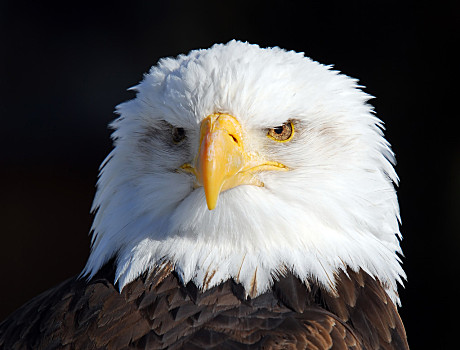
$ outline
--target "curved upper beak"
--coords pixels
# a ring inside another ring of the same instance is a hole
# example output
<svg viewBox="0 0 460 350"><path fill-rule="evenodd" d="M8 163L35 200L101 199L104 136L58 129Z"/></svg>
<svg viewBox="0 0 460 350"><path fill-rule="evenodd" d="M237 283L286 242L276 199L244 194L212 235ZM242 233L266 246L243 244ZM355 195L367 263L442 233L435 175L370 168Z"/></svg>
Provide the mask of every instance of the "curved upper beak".
<svg viewBox="0 0 460 350"><path fill-rule="evenodd" d="M217 201L219 195L225 182L237 174L243 167L245 163L241 126L235 118L229 115L223 114L213 114L205 119L201 124L200 137L200 145L198 157L196 161L197 181L203 185L208 207L211 210L215 208Z"/></svg>
<svg viewBox="0 0 460 350"><path fill-rule="evenodd" d="M263 186L263 183L257 179L256 172L266 170L288 170L285 166L276 162L262 160L258 157L247 153L244 149L242 127L236 118L227 114L216 113L207 117L202 121L200 131L200 142L198 154L195 158L195 163L193 167L189 164L184 164L181 168L186 171L193 173L196 177L198 183L203 186L206 198L208 209L211 210L215 208L218 200L219 194L228 189L245 184L250 185Z"/></svg>

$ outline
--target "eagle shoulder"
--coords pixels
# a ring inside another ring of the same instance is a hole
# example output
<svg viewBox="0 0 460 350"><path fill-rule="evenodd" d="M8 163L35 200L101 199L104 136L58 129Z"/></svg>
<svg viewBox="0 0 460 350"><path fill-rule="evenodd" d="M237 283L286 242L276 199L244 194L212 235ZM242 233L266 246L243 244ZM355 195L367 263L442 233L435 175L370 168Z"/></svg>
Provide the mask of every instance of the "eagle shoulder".
<svg viewBox="0 0 460 350"><path fill-rule="evenodd" d="M331 294L311 282L307 285L291 274L281 277L274 284L272 290L253 299L247 298L243 287L234 281L229 280L213 288L202 292L191 282L183 286L171 265L166 264L132 282L119 293L113 282L113 266L110 262L92 280L86 281L74 277L31 300L0 324L0 348L11 349L55 349L59 348L114 349L136 348L147 349L233 349L237 348L250 349L408 349L404 328L395 307L379 282L364 272L347 271L338 275L337 294Z"/></svg>

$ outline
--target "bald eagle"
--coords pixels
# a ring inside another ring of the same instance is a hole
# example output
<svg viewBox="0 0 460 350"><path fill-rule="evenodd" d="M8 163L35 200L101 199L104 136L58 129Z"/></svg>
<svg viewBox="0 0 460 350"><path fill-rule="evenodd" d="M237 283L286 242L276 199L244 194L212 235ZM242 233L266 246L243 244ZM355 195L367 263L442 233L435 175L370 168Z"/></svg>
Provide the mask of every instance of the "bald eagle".
<svg viewBox="0 0 460 350"><path fill-rule="evenodd" d="M114 148L102 164L93 206L92 251L83 272L33 299L15 312L0 325L0 347L6 349L124 349L128 348L171 349L408 349L405 331L397 310L399 302L397 287L406 278L400 262L399 209L394 185L399 181L393 167L394 155L382 132L382 123L375 115L357 81L295 52L232 41L177 57L161 59L134 89L137 97L116 107L119 117L112 123Z"/></svg>

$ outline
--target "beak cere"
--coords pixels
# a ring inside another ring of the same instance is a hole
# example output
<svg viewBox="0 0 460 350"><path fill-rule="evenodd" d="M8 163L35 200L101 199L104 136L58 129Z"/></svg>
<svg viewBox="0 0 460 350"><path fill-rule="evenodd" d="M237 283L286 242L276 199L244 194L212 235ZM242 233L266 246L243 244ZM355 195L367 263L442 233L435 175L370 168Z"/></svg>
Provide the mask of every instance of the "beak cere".
<svg viewBox="0 0 460 350"><path fill-rule="evenodd" d="M242 185L252 185L262 187L265 185L257 177L258 172L270 170L289 170L286 166L278 162L265 160L256 154L245 152L243 141L243 131L242 127L235 117L227 114L217 113L208 116L201 122L199 151L195 158L193 165L186 163L179 168L185 172L194 174L199 186L203 186L206 198L207 205L209 210L213 210L216 206L220 192Z"/></svg>
<svg viewBox="0 0 460 350"><path fill-rule="evenodd" d="M207 117L201 124L200 137L200 146L195 168L198 182L203 185L208 208L211 210L215 208L219 195L223 188L225 183L237 175L243 168L245 164L245 158L242 140L242 133L241 126L235 118L226 114L214 114Z"/></svg>

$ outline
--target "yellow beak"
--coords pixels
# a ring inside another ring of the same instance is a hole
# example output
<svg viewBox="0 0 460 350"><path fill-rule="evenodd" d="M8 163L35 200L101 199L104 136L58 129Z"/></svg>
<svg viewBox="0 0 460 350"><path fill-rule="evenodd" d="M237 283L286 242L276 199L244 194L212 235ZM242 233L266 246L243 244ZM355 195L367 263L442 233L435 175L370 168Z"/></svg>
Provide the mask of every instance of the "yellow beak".
<svg viewBox="0 0 460 350"><path fill-rule="evenodd" d="M237 119L230 115L217 113L210 115L202 121L200 132L200 144L198 153L195 159L195 166L193 167L189 164L184 164L181 168L186 171L193 173L196 177L198 184L203 185L209 211L215 208L220 193L228 189L244 184L249 185L261 186L265 185L257 178L256 173L265 170L288 170L285 166L279 163L270 161L265 161L254 155L246 153L244 149L243 138L243 131L241 126Z"/></svg>

